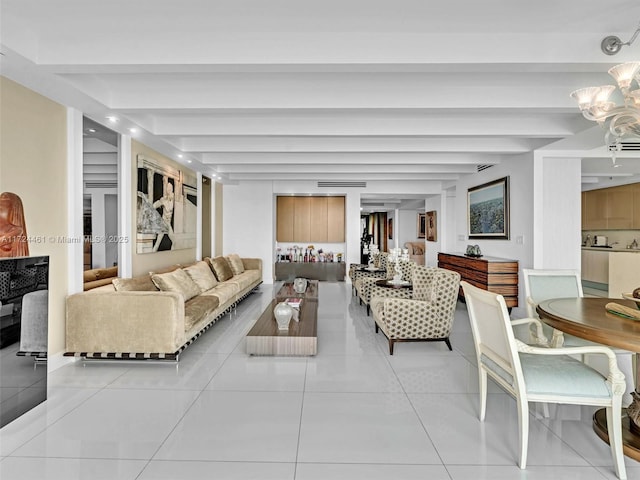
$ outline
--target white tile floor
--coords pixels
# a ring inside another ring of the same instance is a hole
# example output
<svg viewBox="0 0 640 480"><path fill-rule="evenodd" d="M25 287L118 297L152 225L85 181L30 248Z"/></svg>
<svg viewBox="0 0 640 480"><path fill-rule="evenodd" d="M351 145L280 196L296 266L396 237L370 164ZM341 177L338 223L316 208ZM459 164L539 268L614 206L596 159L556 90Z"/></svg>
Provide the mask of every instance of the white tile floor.
<svg viewBox="0 0 640 480"><path fill-rule="evenodd" d="M528 468L524 472L517 467L517 427L515 402L492 384L486 422L478 422L478 388L473 345L465 305L458 305L450 353L443 343L400 343L391 358L384 335L374 333L372 320L352 296L348 284L322 283L320 289L318 356L311 358L248 357L244 352L244 335L271 299L273 287L266 285L239 305L236 317L222 319L186 351L177 367L169 364L89 363L76 362L49 375L49 400L0 430L0 476L1 480L48 479L214 479L433 479L614 479L609 448L591 430L592 407L553 406L548 420L531 413ZM640 478L640 464L627 458L628 478Z"/></svg>

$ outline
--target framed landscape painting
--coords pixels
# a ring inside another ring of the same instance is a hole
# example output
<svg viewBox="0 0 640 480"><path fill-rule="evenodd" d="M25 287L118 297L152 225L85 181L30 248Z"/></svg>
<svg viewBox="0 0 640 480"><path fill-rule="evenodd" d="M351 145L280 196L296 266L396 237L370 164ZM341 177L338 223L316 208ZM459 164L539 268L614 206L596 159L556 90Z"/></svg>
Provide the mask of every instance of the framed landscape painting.
<svg viewBox="0 0 640 480"><path fill-rule="evenodd" d="M471 239L509 239L509 177L505 177L500 179L477 186L468 189L468 237Z"/></svg>

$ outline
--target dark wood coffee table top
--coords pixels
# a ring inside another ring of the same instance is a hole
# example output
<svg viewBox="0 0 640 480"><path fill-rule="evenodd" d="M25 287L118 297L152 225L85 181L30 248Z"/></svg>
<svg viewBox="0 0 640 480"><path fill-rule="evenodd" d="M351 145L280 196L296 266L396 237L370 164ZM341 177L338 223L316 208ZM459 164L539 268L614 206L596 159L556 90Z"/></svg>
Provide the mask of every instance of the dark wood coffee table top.
<svg viewBox="0 0 640 480"><path fill-rule="evenodd" d="M302 293L299 293L294 290L293 283L285 283L279 290L276 294L276 299L281 300L288 298L304 298L317 301L318 297L319 282L316 280L308 280L308 283L306 291Z"/></svg>
<svg viewBox="0 0 640 480"><path fill-rule="evenodd" d="M299 321L291 320L289 326L289 330L279 330L273 312L278 300L274 299L261 315L247 335L248 336L269 337L273 336L306 337L317 337L317 301L308 299L303 300L300 308Z"/></svg>

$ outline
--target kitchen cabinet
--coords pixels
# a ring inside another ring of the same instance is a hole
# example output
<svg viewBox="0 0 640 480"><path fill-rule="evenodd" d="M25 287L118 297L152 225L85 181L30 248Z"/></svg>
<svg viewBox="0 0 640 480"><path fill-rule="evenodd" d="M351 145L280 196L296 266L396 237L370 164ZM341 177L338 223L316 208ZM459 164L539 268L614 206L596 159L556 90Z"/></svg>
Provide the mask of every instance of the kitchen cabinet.
<svg viewBox="0 0 640 480"><path fill-rule="evenodd" d="M583 230L601 230L607 228L607 194L606 189L600 189L585 192L585 206L584 219L582 227Z"/></svg>
<svg viewBox="0 0 640 480"><path fill-rule="evenodd" d="M607 229L628 229L633 228L634 208L634 185L624 185L607 189Z"/></svg>
<svg viewBox="0 0 640 480"><path fill-rule="evenodd" d="M341 196L278 196L276 200L276 242L299 242L304 244L315 243L341 243L345 241L345 198Z"/></svg>
<svg viewBox="0 0 640 480"><path fill-rule="evenodd" d="M635 183L637 184L633 184L633 229L640 229L640 183Z"/></svg>
<svg viewBox="0 0 640 480"><path fill-rule="evenodd" d="M613 252L609 253L609 287L608 294L610 298L621 298L622 293L630 293L636 288L640 287L640 280L637 273L640 269L640 252Z"/></svg>
<svg viewBox="0 0 640 480"><path fill-rule="evenodd" d="M582 192L582 230L633 229L640 229L640 183L633 184Z"/></svg>
<svg viewBox="0 0 640 480"><path fill-rule="evenodd" d="M594 250L587 250L583 249L581 252L581 278L584 280L598 283L607 284L609 283L609 252Z"/></svg>

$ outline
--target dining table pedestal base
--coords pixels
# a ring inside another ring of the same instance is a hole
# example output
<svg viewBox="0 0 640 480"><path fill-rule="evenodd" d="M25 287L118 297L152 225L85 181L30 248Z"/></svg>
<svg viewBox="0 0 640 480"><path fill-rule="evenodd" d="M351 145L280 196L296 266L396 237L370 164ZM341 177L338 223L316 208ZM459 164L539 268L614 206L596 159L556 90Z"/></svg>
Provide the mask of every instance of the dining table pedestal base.
<svg viewBox="0 0 640 480"><path fill-rule="evenodd" d="M632 422L628 416L625 407L622 410L622 433L623 451L625 455L637 461L640 461L640 435L636 433L632 429L631 424ZM593 416L593 429L600 438L607 443L609 443L609 438L607 426L606 409L603 408L596 411Z"/></svg>

